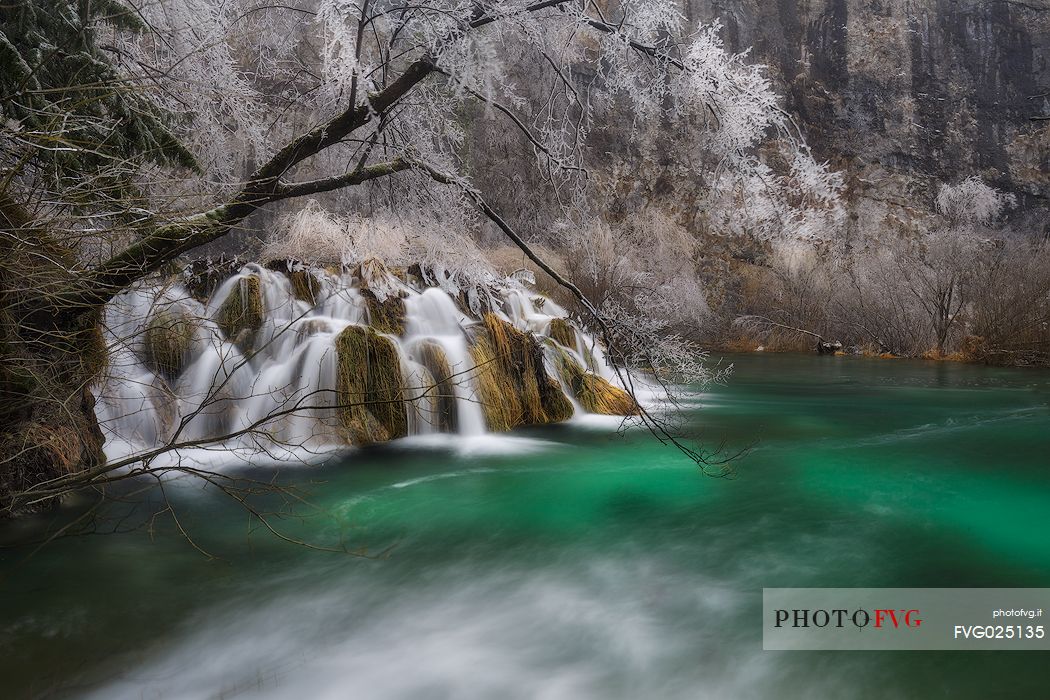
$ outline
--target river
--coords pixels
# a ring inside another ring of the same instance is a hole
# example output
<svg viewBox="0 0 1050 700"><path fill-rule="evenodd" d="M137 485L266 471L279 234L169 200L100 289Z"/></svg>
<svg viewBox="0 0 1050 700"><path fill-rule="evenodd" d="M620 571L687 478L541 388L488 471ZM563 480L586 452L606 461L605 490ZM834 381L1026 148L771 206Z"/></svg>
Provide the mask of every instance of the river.
<svg viewBox="0 0 1050 700"><path fill-rule="evenodd" d="M229 497L187 482L166 485L167 496L197 551L166 516L144 528L141 515L156 490L104 511L99 527L131 531L62 539L40 548L0 549L0 695L6 698L412 698L929 698L1046 697L1045 654L1010 652L763 652L759 619L763 586L1050 587L1050 372L890 360L774 355L727 356L737 369L728 384L686 397L686 427L730 452L750 448L732 463L735 478L713 480L639 430L618 435L615 421L594 419L502 436L405 442L362 451L319 468L289 467L280 471L281 483L299 483L317 515L274 521L282 531L316 545L367 548L370 559L283 543L252 523ZM8 542L39 527L40 520L6 524L0 534Z"/></svg>

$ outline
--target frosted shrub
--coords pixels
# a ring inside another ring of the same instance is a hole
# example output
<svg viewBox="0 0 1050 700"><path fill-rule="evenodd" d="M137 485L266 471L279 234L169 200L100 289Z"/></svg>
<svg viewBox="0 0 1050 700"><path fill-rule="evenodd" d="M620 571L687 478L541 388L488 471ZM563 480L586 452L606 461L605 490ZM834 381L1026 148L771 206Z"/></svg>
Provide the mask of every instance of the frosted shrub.
<svg viewBox="0 0 1050 700"><path fill-rule="evenodd" d="M154 92L153 97L184 125L183 138L210 176L208 186L214 183L232 184L241 173L246 155L264 158L269 152L269 139L266 131L268 98L246 69L244 57L258 53L259 68L276 69L276 64L265 65L264 60L288 40L279 34L287 25L280 16L270 15L268 23L256 24L252 15L246 13L251 3L208 0L164 0L160 2L142 3L137 10L154 31L140 34L117 34L113 38L118 47L122 65L134 83ZM171 179L153 184L156 196L170 195Z"/></svg>
<svg viewBox="0 0 1050 700"><path fill-rule="evenodd" d="M937 211L947 218L950 225L958 225L967 223L988 225L997 221L1003 212L1016 204L1014 195L1005 194L986 184L976 176L972 176L955 185L944 183L940 186L935 202Z"/></svg>
<svg viewBox="0 0 1050 700"><path fill-rule="evenodd" d="M766 242L801 241L819 245L834 245L842 241L846 215L842 195L844 188L842 175L829 170L826 164L817 163L806 149L795 151L788 163L776 169L764 163L754 162L746 169L724 170L719 173L705 200L708 223L714 233Z"/></svg>
<svg viewBox="0 0 1050 700"><path fill-rule="evenodd" d="M188 173L144 172L143 184L163 207L178 211L199 204L185 194L228 193L242 181L250 165L264 162L295 136L347 111L369 106L371 99L424 60L431 75L412 86L411 95L374 114L349 139L333 141L286 173L289 181L402 158L425 163L467 188L474 186L463 162L464 147L474 134L462 119L466 103L482 104L485 114L526 137L547 180L558 185L548 216L595 214L587 198L588 139L600 119L628 123L627 139L640 142L664 120L680 137L681 166L701 178L727 172L768 181L756 152L773 135L783 141L798 180L814 189L827 174L802 147L763 68L725 49L717 22L688 33L678 3L671 0L630 0L605 9L579 0L555 2L435 0L409 5L343 0L301 0L265 6L249 0L166 0L142 6L142 15L154 31L141 34L111 32L123 72L176 117L182 134L206 171L204 179ZM444 214L456 206L462 219L473 205L469 198L430 196L431 213ZM398 177L435 192L450 185L407 173ZM809 217L796 227L804 236L820 226ZM769 196L783 197L782 188Z"/></svg>
<svg viewBox="0 0 1050 700"><path fill-rule="evenodd" d="M880 353L887 352L897 355L910 356L922 353L934 343L929 318L918 298L907 290L902 283L900 271L901 260L907 257L911 245L906 239L883 241L879 245L858 251L849 259L840 291L838 312L842 317L850 338L859 345L868 346Z"/></svg>
<svg viewBox="0 0 1050 700"><path fill-rule="evenodd" d="M429 282L452 293L478 287L491 287L500 280L500 276L486 259L484 253L469 235L446 226L443 219L436 221L424 219L421 215L396 217L386 212L373 217L349 215L341 216L325 210L312 199L304 208L285 217L261 254L266 259L291 259L315 266L333 266L353 267L372 261L379 261L388 267L403 267L419 265ZM372 290L383 296L382 280L376 280L378 286Z"/></svg>
<svg viewBox="0 0 1050 700"><path fill-rule="evenodd" d="M585 227L567 229L566 235L568 250L566 261L570 274L588 297L598 305L612 332L623 361L680 381L701 382L710 378L702 363L703 355L691 340L710 318L710 312L695 270L696 241L689 232L662 213L647 210L614 227L598 220Z"/></svg>

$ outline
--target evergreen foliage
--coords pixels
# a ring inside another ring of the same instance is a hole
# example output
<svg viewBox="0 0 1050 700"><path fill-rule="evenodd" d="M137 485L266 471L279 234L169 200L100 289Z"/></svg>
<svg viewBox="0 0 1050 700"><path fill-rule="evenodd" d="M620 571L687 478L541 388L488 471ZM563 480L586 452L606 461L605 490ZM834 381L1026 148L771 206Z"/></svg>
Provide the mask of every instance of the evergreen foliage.
<svg viewBox="0 0 1050 700"><path fill-rule="evenodd" d="M115 32L147 32L147 27L134 9L119 0L14 0L0 11L0 101L4 122L0 127L2 156L5 167L33 172L42 186L55 189L65 201L81 205L118 203L133 193L132 178L142 164L151 163L196 167L196 159L173 134L168 116L135 83L125 80L120 69L121 53L105 40Z"/></svg>

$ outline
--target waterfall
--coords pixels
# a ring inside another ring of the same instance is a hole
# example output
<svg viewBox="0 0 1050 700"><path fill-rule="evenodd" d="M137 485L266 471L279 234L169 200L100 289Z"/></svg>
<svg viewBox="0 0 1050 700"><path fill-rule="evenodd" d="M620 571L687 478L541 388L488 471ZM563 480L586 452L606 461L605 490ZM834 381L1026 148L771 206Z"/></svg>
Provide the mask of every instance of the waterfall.
<svg viewBox="0 0 1050 700"><path fill-rule="evenodd" d="M585 411L612 412L593 395L624 397L596 339L568 322L566 310L511 278L490 290L484 314L473 313L480 296L429 285L420 274L388 270L376 260L349 270L308 269L293 263L249 264L206 294L174 281L132 288L111 301L105 312L104 332L110 347L109 370L97 389L97 415L107 438L107 452L111 458L174 443L189 445L222 443L232 448L266 450L271 444L308 451L439 432L476 436L495 429L562 420Z"/></svg>

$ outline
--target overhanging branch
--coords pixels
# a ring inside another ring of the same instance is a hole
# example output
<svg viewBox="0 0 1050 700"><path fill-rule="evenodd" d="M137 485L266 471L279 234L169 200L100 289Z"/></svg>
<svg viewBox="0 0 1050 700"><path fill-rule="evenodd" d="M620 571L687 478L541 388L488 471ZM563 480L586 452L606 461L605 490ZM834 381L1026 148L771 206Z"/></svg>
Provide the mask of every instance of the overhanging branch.
<svg viewBox="0 0 1050 700"><path fill-rule="evenodd" d="M400 158L389 162L368 166L359 167L352 171L340 176L319 179L311 181L278 186L275 192L275 199L293 198L337 190L346 187L359 185L371 180L395 174L411 168L412 164Z"/></svg>
<svg viewBox="0 0 1050 700"><path fill-rule="evenodd" d="M226 203L213 209L155 229L143 238L87 273L69 289L58 295L63 304L89 309L103 304L130 284L183 253L219 238L259 208L277 200L360 184L352 173L301 184L282 185L280 180L291 168L344 139L352 133L384 115L437 68L433 56L425 56L410 63L397 79L378 92L369 95L362 105L352 104L346 110L308 132L292 140L252 174L237 195ZM479 4L471 21L451 32L442 43L447 45L469 31L478 29L499 20L500 15L488 14ZM531 13L565 4L570 0L545 0L523 8L523 12ZM400 172L396 167L385 172L382 166L375 166L362 181Z"/></svg>

